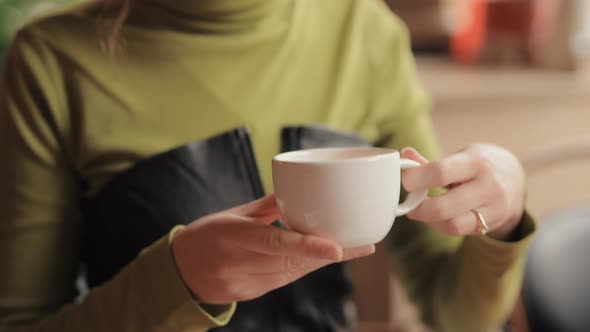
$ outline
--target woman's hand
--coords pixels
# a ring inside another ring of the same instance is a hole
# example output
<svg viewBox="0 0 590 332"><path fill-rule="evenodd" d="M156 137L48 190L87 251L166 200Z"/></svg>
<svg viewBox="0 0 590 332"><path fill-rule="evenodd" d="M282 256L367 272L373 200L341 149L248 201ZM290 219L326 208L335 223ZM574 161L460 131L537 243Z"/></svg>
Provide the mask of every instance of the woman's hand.
<svg viewBox="0 0 590 332"><path fill-rule="evenodd" d="M424 203L407 215L412 219L424 222L439 231L452 235L465 235L476 234L479 226L474 210L480 212L490 229L487 235L500 240L508 240L521 219L524 210L525 180L524 172L517 158L509 152L496 146L479 144L470 146L441 160L429 162L414 149L409 148L402 151L402 157L417 161L424 166L405 171L402 176L404 187L409 191L418 191L439 187L450 189L445 194L434 198L427 198Z"/></svg>
<svg viewBox="0 0 590 332"><path fill-rule="evenodd" d="M333 242L315 236L304 235L270 225L280 217L274 195L269 195L259 200L198 219L177 233L172 240L172 251L182 278L197 299L203 303L220 304L249 300L292 282L313 271L329 264L372 254L375 249L373 245L350 249L343 249Z"/></svg>

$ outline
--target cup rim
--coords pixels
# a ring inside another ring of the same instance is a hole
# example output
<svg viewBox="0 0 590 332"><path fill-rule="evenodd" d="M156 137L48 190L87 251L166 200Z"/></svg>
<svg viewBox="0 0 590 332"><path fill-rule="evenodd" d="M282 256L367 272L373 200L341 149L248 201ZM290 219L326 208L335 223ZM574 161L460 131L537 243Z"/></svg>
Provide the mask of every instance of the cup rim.
<svg viewBox="0 0 590 332"><path fill-rule="evenodd" d="M272 163L290 164L299 165L317 165L342 164L357 163L374 162L392 158L400 158L400 153L396 150L387 148L373 147L339 147L337 148L314 148L280 153L272 158ZM285 159L290 157L318 152L326 152L331 151L337 152L340 151L380 151L383 153L369 156L355 157L345 159L331 160L299 160Z"/></svg>

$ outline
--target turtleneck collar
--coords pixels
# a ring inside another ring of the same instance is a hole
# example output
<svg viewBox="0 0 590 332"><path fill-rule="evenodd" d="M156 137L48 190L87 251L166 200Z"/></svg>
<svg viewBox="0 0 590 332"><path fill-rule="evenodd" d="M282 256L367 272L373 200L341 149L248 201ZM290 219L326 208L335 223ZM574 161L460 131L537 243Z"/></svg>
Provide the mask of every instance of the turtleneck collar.
<svg viewBox="0 0 590 332"><path fill-rule="evenodd" d="M254 27L270 18L290 1L286 0L136 0L132 11L131 18L134 22L139 20L142 25L161 26L189 31L224 32L232 32L238 30L243 30Z"/></svg>

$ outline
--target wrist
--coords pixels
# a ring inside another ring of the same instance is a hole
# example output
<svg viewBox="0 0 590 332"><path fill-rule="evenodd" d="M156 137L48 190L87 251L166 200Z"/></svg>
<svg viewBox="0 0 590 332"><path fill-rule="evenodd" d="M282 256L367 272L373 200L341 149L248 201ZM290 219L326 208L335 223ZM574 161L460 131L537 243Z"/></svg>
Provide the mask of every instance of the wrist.
<svg viewBox="0 0 590 332"><path fill-rule="evenodd" d="M187 250L185 249L183 243L183 236L186 231L186 227L182 226L177 226L170 232L169 242L172 258L175 264L180 278L184 284L186 288L190 293L194 301L200 302L198 297L194 290L190 285L186 277L188 275L191 273L190 268L190 264L188 266L184 263L188 260L184 256L183 251Z"/></svg>

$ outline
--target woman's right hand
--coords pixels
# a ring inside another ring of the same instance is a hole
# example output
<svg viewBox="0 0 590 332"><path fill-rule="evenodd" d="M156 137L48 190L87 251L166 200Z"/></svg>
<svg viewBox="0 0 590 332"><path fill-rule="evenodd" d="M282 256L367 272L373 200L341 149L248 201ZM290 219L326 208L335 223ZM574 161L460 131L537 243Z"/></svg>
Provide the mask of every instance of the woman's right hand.
<svg viewBox="0 0 590 332"><path fill-rule="evenodd" d="M172 251L181 276L199 302L211 304L225 304L237 301L245 301L259 297L268 292L288 284L313 271L329 264L365 256L372 254L376 250L373 245L349 249L343 249L332 241L279 228L271 225L280 216L274 195L270 195L256 201L200 218L178 232L172 240Z"/></svg>

